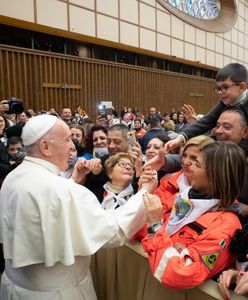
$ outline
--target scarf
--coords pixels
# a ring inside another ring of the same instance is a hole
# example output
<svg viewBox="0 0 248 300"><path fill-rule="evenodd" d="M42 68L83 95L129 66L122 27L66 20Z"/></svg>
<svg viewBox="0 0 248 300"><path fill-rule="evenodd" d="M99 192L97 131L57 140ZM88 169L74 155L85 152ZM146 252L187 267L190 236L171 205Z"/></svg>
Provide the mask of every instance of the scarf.
<svg viewBox="0 0 248 300"><path fill-rule="evenodd" d="M133 195L134 191L132 185L130 184L124 189L122 190L118 193L115 192L114 189L113 185L109 182L107 182L107 183L103 185L104 191L105 189L102 205L103 209L107 210L111 209L115 209L125 204L129 198Z"/></svg>
<svg viewBox="0 0 248 300"><path fill-rule="evenodd" d="M183 172L179 177L178 176L177 182L179 189L179 193L183 192L184 190L189 189L190 185L185 175L184 174Z"/></svg>
<svg viewBox="0 0 248 300"><path fill-rule="evenodd" d="M171 236L172 235L179 230L184 226L195 221L199 217L212 208L217 205L221 201L218 199L204 199L204 195L200 195L203 197L194 199L195 197L192 192L192 188L189 187L181 193L177 194L175 200L166 229L167 233Z"/></svg>

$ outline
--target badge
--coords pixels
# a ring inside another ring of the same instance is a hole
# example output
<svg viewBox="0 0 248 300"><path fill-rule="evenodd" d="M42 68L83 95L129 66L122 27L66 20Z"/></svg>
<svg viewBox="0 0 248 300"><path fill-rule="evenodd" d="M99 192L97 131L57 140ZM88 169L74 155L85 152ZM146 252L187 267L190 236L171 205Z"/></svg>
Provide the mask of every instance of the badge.
<svg viewBox="0 0 248 300"><path fill-rule="evenodd" d="M206 266L208 267L208 269L212 271L214 269L215 265L215 263L216 263L219 256L219 252L217 252L213 253L205 254L201 255L201 258Z"/></svg>
<svg viewBox="0 0 248 300"><path fill-rule="evenodd" d="M223 249L226 245L226 241L225 240L221 240L219 244Z"/></svg>

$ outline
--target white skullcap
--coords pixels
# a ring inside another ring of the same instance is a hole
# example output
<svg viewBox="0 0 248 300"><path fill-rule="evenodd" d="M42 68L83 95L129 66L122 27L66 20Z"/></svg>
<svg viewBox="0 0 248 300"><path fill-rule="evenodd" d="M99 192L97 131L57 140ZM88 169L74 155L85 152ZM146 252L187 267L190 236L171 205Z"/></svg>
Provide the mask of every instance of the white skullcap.
<svg viewBox="0 0 248 300"><path fill-rule="evenodd" d="M22 136L23 144L24 146L28 146L33 144L37 141L49 131L55 124L58 119L56 116L48 115L38 115L40 116L36 116L29 119L23 128L21 138Z"/></svg>

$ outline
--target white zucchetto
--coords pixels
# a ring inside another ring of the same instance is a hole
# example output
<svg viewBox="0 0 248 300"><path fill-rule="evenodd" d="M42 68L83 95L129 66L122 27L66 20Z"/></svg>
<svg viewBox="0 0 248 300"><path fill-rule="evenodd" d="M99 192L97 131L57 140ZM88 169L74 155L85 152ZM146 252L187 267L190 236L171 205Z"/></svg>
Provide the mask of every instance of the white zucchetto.
<svg viewBox="0 0 248 300"><path fill-rule="evenodd" d="M30 118L23 128L21 138L22 136L23 144L24 146L28 146L33 144L36 142L50 130L55 124L58 119L56 116L48 115L41 115Z"/></svg>

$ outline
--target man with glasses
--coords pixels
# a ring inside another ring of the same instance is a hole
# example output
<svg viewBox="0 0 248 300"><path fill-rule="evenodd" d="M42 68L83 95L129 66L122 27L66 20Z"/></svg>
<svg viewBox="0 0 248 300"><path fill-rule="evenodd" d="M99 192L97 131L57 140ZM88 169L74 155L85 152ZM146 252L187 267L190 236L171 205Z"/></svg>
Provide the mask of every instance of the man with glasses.
<svg viewBox="0 0 248 300"><path fill-rule="evenodd" d="M238 63L230 63L224 67L217 73L216 78L216 84L214 88L219 98L219 102L203 117L195 123L189 126L175 139L166 143L165 150L170 151L178 147L182 143L193 137L207 132L215 127L218 119L220 115L226 107L237 105L244 111L248 119L248 93L247 89L248 77L248 72L246 68L242 65Z"/></svg>

